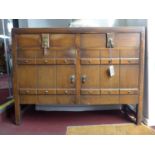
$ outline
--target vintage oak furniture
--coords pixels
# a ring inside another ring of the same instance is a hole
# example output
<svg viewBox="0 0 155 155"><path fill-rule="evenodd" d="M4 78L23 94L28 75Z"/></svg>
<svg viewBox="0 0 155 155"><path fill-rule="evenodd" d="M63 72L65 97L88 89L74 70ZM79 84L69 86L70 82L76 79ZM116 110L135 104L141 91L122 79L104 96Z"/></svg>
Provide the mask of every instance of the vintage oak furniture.
<svg viewBox="0 0 155 155"><path fill-rule="evenodd" d="M141 123L142 114L143 92L144 66L144 56L145 32L143 27L115 27L113 28L46 28L37 29L33 28L21 29L13 29L12 33L13 41L13 81L15 104L15 118L16 124L19 124L21 119L21 105L23 104L30 105L28 104L49 105L65 105L70 104L75 105L114 105L118 104L123 105L136 105L137 109L137 124Z"/></svg>

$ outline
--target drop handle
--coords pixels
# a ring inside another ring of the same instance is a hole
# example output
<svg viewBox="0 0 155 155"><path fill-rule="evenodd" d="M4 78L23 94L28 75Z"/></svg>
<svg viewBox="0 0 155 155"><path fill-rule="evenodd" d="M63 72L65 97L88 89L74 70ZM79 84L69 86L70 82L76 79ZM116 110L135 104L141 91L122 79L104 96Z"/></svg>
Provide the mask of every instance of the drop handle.
<svg viewBox="0 0 155 155"><path fill-rule="evenodd" d="M86 75L82 75L81 79L82 83L85 83L86 81L86 77L87 79Z"/></svg>
<svg viewBox="0 0 155 155"><path fill-rule="evenodd" d="M70 81L72 84L75 83L75 75L71 75L70 77Z"/></svg>

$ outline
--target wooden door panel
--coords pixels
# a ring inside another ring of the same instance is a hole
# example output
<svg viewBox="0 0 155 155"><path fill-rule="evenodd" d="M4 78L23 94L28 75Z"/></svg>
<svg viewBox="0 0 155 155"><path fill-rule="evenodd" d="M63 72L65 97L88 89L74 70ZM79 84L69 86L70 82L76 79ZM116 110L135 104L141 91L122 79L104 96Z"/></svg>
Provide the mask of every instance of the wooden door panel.
<svg viewBox="0 0 155 155"><path fill-rule="evenodd" d="M37 76L38 74L38 89L43 88L56 88L56 66L54 65L39 65L37 69L38 73Z"/></svg>
<svg viewBox="0 0 155 155"><path fill-rule="evenodd" d="M56 68L57 75L55 76L57 77L56 82L57 89L60 88L75 88L75 81L76 79L75 74L75 66L73 65L57 65ZM75 78L75 80L73 80L72 82L72 76L74 76Z"/></svg>
<svg viewBox="0 0 155 155"><path fill-rule="evenodd" d="M114 67L115 75L111 77L109 73L109 65L101 65L100 68L100 82L101 88L119 88L119 65L113 65Z"/></svg>
<svg viewBox="0 0 155 155"><path fill-rule="evenodd" d="M17 46L20 48L35 47L41 47L41 36L37 34L20 34L22 35L18 35L17 38Z"/></svg>
<svg viewBox="0 0 155 155"><path fill-rule="evenodd" d="M81 88L91 88L89 89L93 88L91 89L96 88L100 88L99 80L100 78L99 79L100 72L99 65L81 65ZM82 80L85 76L85 82Z"/></svg>
<svg viewBox="0 0 155 155"><path fill-rule="evenodd" d="M53 47L67 47L65 48L70 47L68 48L73 47L75 46L75 35L73 34L51 34L50 37L50 46Z"/></svg>
<svg viewBox="0 0 155 155"><path fill-rule="evenodd" d="M37 88L37 69L35 65L19 65L18 68L18 78L19 88Z"/></svg>
<svg viewBox="0 0 155 155"><path fill-rule="evenodd" d="M106 35L104 34L82 34L80 35L81 37L81 43L80 41L81 48L97 48L106 47Z"/></svg>
<svg viewBox="0 0 155 155"><path fill-rule="evenodd" d="M138 82L139 80L139 65L120 65L120 88L139 88Z"/></svg>

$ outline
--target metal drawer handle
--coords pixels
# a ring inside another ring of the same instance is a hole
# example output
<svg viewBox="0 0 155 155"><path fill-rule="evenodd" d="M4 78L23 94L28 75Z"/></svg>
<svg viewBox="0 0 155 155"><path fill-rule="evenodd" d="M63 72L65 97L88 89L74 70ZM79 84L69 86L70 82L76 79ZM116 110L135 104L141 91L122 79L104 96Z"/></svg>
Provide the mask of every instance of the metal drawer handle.
<svg viewBox="0 0 155 155"><path fill-rule="evenodd" d="M71 75L70 77L70 81L72 84L75 83L75 75Z"/></svg>
<svg viewBox="0 0 155 155"><path fill-rule="evenodd" d="M85 83L87 78L86 75L83 75L81 78L82 83Z"/></svg>

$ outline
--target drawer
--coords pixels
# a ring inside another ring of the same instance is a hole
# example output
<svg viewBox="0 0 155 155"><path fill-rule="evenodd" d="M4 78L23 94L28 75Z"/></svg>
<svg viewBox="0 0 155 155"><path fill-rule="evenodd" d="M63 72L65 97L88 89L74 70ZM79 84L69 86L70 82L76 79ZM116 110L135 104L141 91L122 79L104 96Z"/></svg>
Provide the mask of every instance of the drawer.
<svg viewBox="0 0 155 155"><path fill-rule="evenodd" d="M56 100L57 102L55 103L60 104L75 104L76 103L76 99L75 95L58 95L56 96Z"/></svg>
<svg viewBox="0 0 155 155"><path fill-rule="evenodd" d="M68 48L75 47L75 34L51 34L50 37L50 46L53 47L63 47Z"/></svg>
<svg viewBox="0 0 155 155"><path fill-rule="evenodd" d="M115 104L119 104L119 95L82 95L80 98L80 104L93 105L100 105Z"/></svg>
<svg viewBox="0 0 155 155"><path fill-rule="evenodd" d="M37 94L42 95L49 95L56 94L56 89L39 89L38 91L37 89Z"/></svg>
<svg viewBox="0 0 155 155"><path fill-rule="evenodd" d="M19 94L24 95L36 95L37 93L37 89L19 89Z"/></svg>
<svg viewBox="0 0 155 155"><path fill-rule="evenodd" d="M119 58L102 58L101 60L101 64L119 64L120 63L119 60L120 62Z"/></svg>
<svg viewBox="0 0 155 155"><path fill-rule="evenodd" d="M61 59L56 59L56 64L59 64L62 65L60 64L65 65L72 64L76 64L76 59L71 59L63 58Z"/></svg>
<svg viewBox="0 0 155 155"><path fill-rule="evenodd" d="M124 95L130 94L128 95L133 94L138 94L138 89L134 88L136 89L120 89L120 93L121 95L126 94Z"/></svg>
<svg viewBox="0 0 155 155"><path fill-rule="evenodd" d="M119 94L119 89L101 89L101 94L103 95L114 94L116 94L114 95Z"/></svg>
<svg viewBox="0 0 155 155"><path fill-rule="evenodd" d="M97 59L93 58L95 59L82 58L81 60L81 64L100 64L100 59L99 59L95 58Z"/></svg>
<svg viewBox="0 0 155 155"><path fill-rule="evenodd" d="M54 59L36 59L36 64L56 64L56 60Z"/></svg>
<svg viewBox="0 0 155 155"><path fill-rule="evenodd" d="M120 60L121 64L139 64L139 58L121 58Z"/></svg>
<svg viewBox="0 0 155 155"><path fill-rule="evenodd" d="M32 47L41 47L41 36L38 34L20 34L22 35L18 35L17 38L17 46L22 48L29 47L29 48Z"/></svg>
<svg viewBox="0 0 155 155"><path fill-rule="evenodd" d="M36 60L34 59L17 59L17 63L20 65L31 65L36 64Z"/></svg>
<svg viewBox="0 0 155 155"><path fill-rule="evenodd" d="M120 95L120 104L138 104L138 95Z"/></svg>
<svg viewBox="0 0 155 155"><path fill-rule="evenodd" d="M23 104L37 104L37 95L20 95L20 103Z"/></svg>
<svg viewBox="0 0 155 155"><path fill-rule="evenodd" d="M99 95L100 94L100 90L98 89L82 89L81 92L82 95L89 95L87 94L94 95Z"/></svg>
<svg viewBox="0 0 155 155"><path fill-rule="evenodd" d="M56 92L56 94L65 95L72 95L76 93L75 90L76 89L57 89Z"/></svg>
<svg viewBox="0 0 155 155"><path fill-rule="evenodd" d="M106 47L106 34L81 34L80 37L80 44L81 48L101 48Z"/></svg>

